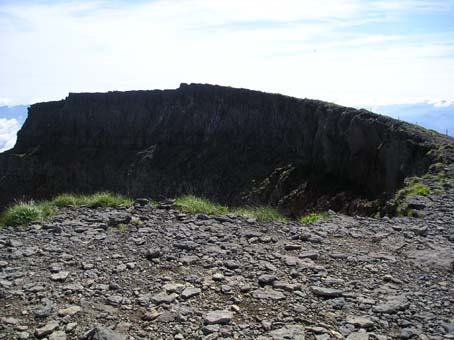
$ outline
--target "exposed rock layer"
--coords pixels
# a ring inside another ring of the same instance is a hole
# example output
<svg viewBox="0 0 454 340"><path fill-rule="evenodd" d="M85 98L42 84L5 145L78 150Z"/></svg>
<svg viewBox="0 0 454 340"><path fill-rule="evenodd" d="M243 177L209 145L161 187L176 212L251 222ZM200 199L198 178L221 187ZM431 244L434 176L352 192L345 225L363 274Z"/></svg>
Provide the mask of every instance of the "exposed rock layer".
<svg viewBox="0 0 454 340"><path fill-rule="evenodd" d="M437 142L435 137L408 124L369 112L318 101L212 85L182 84L177 90L166 90L70 94L65 100L31 105L27 120L18 134L17 144L13 149L0 155L0 207L17 198L46 198L62 192L91 192L101 190L109 190L137 196L170 196L185 193L194 193L229 203L237 203L242 200L279 205L296 214L308 208L332 208L343 211L354 198L363 197L370 199L387 198L401 186L405 176L423 174L433 160L426 154Z"/></svg>

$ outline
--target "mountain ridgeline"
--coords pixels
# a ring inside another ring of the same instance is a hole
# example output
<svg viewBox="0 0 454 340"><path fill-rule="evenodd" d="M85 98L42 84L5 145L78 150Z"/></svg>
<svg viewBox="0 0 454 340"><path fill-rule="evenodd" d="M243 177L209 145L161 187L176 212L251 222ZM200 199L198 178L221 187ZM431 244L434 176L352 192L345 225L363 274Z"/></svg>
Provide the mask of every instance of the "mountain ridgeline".
<svg viewBox="0 0 454 340"><path fill-rule="evenodd" d="M88 193L103 190L113 191L136 197L166 198L184 194L194 194L232 205L261 204L276 206L289 215L299 215L311 210L331 209L348 213L367 213L380 208L402 185L406 177L425 173L434 160L429 151L436 148L443 138L406 123L369 112L319 101L220 86L197 84L182 84L179 89L98 93L71 93L65 100L35 104L30 107L28 117L18 135L17 143L13 149L0 154L0 207L19 199L45 199L60 193Z"/></svg>

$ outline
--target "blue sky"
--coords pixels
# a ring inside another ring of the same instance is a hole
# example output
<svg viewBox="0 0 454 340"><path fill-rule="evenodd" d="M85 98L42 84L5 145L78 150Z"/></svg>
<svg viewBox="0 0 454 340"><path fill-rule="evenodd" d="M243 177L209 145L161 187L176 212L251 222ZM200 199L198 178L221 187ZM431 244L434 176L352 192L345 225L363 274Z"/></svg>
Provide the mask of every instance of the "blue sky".
<svg viewBox="0 0 454 340"><path fill-rule="evenodd" d="M62 99L70 92L87 92L117 90L176 88L182 82L211 83L281 93L298 97L320 99L350 106L374 107L397 104L454 102L454 0L375 0L174 0L134 1L0 1L0 105L28 104L39 101Z"/></svg>

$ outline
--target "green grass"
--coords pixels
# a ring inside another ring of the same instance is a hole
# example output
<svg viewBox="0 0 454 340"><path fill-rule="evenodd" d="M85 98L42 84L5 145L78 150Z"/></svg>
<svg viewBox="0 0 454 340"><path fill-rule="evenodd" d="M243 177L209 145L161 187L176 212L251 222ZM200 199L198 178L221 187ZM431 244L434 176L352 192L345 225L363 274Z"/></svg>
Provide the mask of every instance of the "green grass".
<svg viewBox="0 0 454 340"><path fill-rule="evenodd" d="M405 186L395 194L394 201L397 202L396 212L398 216L412 216L417 217L417 212L412 210L408 208L408 200L415 196L427 196L433 193L432 192L431 188L421 182L423 179L436 178L436 176L430 175L426 175L422 178L418 177L410 177L405 180Z"/></svg>
<svg viewBox="0 0 454 340"><path fill-rule="evenodd" d="M201 213L217 215L224 215L230 212L228 208L219 204L214 203L206 199L197 197L192 195L187 195L177 198L175 204L184 212L193 214L197 213Z"/></svg>
<svg viewBox="0 0 454 340"><path fill-rule="evenodd" d="M39 222L45 220L56 213L56 207L62 207L70 205L78 206L83 205L90 207L116 207L124 205L131 205L133 201L120 195L104 192L100 192L90 195L84 195L62 194L49 201L39 202L29 201L31 202L20 202L9 207L0 215L0 225L13 226L24 226L34 221Z"/></svg>
<svg viewBox="0 0 454 340"><path fill-rule="evenodd" d="M89 207L117 207L123 205L131 205L133 201L123 196L107 192L100 192L90 195L63 194L56 197L50 203L58 207L64 207L62 206L72 205L76 206L85 205Z"/></svg>
<svg viewBox="0 0 454 340"><path fill-rule="evenodd" d="M60 207L62 207L70 205L78 205L78 200L79 196L74 195L70 194L62 194L57 196L51 201L55 206Z"/></svg>
<svg viewBox="0 0 454 340"><path fill-rule="evenodd" d="M431 193L431 189L427 186L423 184L419 183L417 184L415 184L412 189L412 193L415 195L419 195L426 196L430 194Z"/></svg>
<svg viewBox="0 0 454 340"><path fill-rule="evenodd" d="M324 220L328 217L327 216L326 214L316 213L311 213L311 214L304 216L300 217L298 220L301 224L305 224L314 223L318 221Z"/></svg>
<svg viewBox="0 0 454 340"><path fill-rule="evenodd" d="M256 218L257 220L266 222L273 221L286 222L288 219L280 213L277 209L265 206L259 207L230 208L210 201L206 199L190 195L186 195L176 199L176 204L179 209L186 213L196 214L197 213L201 213L213 215L221 215L232 214L247 218Z"/></svg>
<svg viewBox="0 0 454 340"><path fill-rule="evenodd" d="M117 225L117 228L119 232L126 232L128 230L128 226L126 224L122 223L121 223Z"/></svg>
<svg viewBox="0 0 454 340"><path fill-rule="evenodd" d="M39 222L49 217L55 213L55 207L47 202L36 203L36 202L31 201L29 202L20 202L16 204L11 206L4 211L0 218L0 225L13 226L24 226L30 223L35 221Z"/></svg>
<svg viewBox="0 0 454 340"><path fill-rule="evenodd" d="M406 186L402 189L398 191L395 197L396 200L404 200L418 195L425 196L426 196L431 194L431 189L426 185L422 183L421 182L421 178L417 177L412 177L407 180L406 181Z"/></svg>

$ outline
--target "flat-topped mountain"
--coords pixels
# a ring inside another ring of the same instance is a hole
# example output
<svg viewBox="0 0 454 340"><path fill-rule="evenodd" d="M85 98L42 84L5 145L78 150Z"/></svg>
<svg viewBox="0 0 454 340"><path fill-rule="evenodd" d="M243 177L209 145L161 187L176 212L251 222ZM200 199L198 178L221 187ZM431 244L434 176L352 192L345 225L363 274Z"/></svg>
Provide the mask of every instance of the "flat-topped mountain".
<svg viewBox="0 0 454 340"><path fill-rule="evenodd" d="M352 213L361 212L362 199L375 202L366 206L378 207L401 187L405 177L424 174L435 160L435 151L441 143L452 143L452 139L442 137L406 123L369 112L319 101L220 86L196 84L183 84L176 90L164 90L69 94L65 100L35 104L30 107L27 120L18 134L16 146L0 155L0 207L16 199L42 199L64 192L90 192L109 190L137 197L168 197L189 193L204 196L229 204L256 203L278 206L290 214L298 214L311 209L330 209Z"/></svg>

